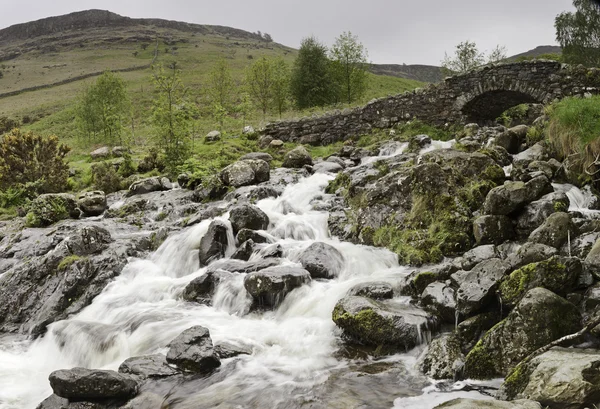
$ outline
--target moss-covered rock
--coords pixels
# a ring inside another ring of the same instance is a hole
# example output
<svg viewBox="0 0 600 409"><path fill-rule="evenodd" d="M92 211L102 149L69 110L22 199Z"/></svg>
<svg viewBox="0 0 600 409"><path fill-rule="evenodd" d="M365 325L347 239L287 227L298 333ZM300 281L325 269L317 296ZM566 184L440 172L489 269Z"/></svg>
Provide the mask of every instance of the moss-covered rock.
<svg viewBox="0 0 600 409"><path fill-rule="evenodd" d="M58 194L43 194L34 199L29 206L29 211L26 216L26 225L29 227L43 227L48 226L62 220L70 218L78 218L81 214L74 196L66 193Z"/></svg>
<svg viewBox="0 0 600 409"><path fill-rule="evenodd" d="M537 402L529 400L520 400L508 402L493 400L479 400L463 398L458 398L437 406L433 409L542 409L542 406Z"/></svg>
<svg viewBox="0 0 600 409"><path fill-rule="evenodd" d="M464 364L465 357L462 352L460 343L455 333L448 333L434 339L429 345L428 349L424 357L419 363L419 367L422 372L434 379L456 379L461 371Z"/></svg>
<svg viewBox="0 0 600 409"><path fill-rule="evenodd" d="M514 212L521 209L529 203L542 197L543 195L552 191L552 187L549 180L544 176L538 176L526 183L518 181L505 182L503 186L496 187L489 192L484 203L484 214L509 215Z"/></svg>
<svg viewBox="0 0 600 409"><path fill-rule="evenodd" d="M528 241L547 245L559 249L566 243L570 235L572 237L576 236L576 229L572 222L569 213L558 212L550 215L542 225L532 232L528 239Z"/></svg>
<svg viewBox="0 0 600 409"><path fill-rule="evenodd" d="M505 376L526 356L537 349L561 337L578 331L581 327L581 315L574 305L548 290L541 288L536 288L529 291L507 318L492 328L476 345L469 353L466 358L465 373L467 377L481 379Z"/></svg>
<svg viewBox="0 0 600 409"><path fill-rule="evenodd" d="M485 215L477 218L473 223L473 234L477 245L494 244L498 245L507 240L514 238L515 234L511 219L503 215Z"/></svg>

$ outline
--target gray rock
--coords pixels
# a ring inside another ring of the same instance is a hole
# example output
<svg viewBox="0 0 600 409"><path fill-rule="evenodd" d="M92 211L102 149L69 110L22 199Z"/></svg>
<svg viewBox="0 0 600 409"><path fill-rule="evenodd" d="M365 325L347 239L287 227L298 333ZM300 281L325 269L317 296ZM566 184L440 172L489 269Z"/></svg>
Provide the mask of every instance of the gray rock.
<svg viewBox="0 0 600 409"><path fill-rule="evenodd" d="M320 242L315 242L302 252L299 258L299 261L306 270L310 272L312 278L334 278L340 273L344 266L344 258L340 252L334 247L328 244Z"/></svg>
<svg viewBox="0 0 600 409"><path fill-rule="evenodd" d="M335 163L339 165L343 168L345 169L346 168L346 164L344 161L344 160L337 156L331 156L327 158L326 157L325 162L330 162Z"/></svg>
<svg viewBox="0 0 600 409"><path fill-rule="evenodd" d="M247 159L245 160L241 160L230 165L223 169L220 174L220 177L224 185L238 187L252 185L268 181L270 178L270 169L269 165L266 161L259 159Z"/></svg>
<svg viewBox="0 0 600 409"><path fill-rule="evenodd" d="M169 365L166 360L166 356L161 354L157 354L155 355L150 355L133 357L126 360L120 365L118 371L121 373L138 376L143 379L150 378L159 378L173 376L181 373L177 370Z"/></svg>
<svg viewBox="0 0 600 409"><path fill-rule="evenodd" d="M90 153L91 158L95 160L97 159L101 159L108 158L111 154L111 150L107 147L102 147L95 150Z"/></svg>
<svg viewBox="0 0 600 409"><path fill-rule="evenodd" d="M255 129L250 125L248 125L243 128L242 134L246 135L249 134L253 134L255 133Z"/></svg>
<svg viewBox="0 0 600 409"><path fill-rule="evenodd" d="M546 148L540 143L537 143L525 151L513 156L513 164L517 167L527 167L531 162L536 161L543 161L547 160L549 156Z"/></svg>
<svg viewBox="0 0 600 409"><path fill-rule="evenodd" d="M596 279L600 279L600 239L598 239L588 254L585 259L585 265L586 269L592 273Z"/></svg>
<svg viewBox="0 0 600 409"><path fill-rule="evenodd" d="M231 222L234 234L237 234L241 229L262 230L266 230L269 225L269 218L261 209L255 206L247 204L242 204L244 205L237 206L230 210L230 222Z"/></svg>
<svg viewBox="0 0 600 409"><path fill-rule="evenodd" d="M506 260L510 265L512 269L517 269L529 264L546 260L557 254L557 250L553 247L538 243L531 242L527 242L520 247L518 251L508 256Z"/></svg>
<svg viewBox="0 0 600 409"><path fill-rule="evenodd" d="M501 320L500 311L493 311L476 315L465 320L458 324L456 328L456 332L461 342L462 350L466 352L470 351L484 334L491 328Z"/></svg>
<svg viewBox="0 0 600 409"><path fill-rule="evenodd" d="M487 332L484 336L467 356L465 368L465 376L477 379L483 379L506 375L524 358L530 353L551 342L566 335L577 332L581 329L581 315L575 306L552 292L542 288L534 288L527 293L507 318Z"/></svg>
<svg viewBox="0 0 600 409"><path fill-rule="evenodd" d="M517 219L517 224L516 228L520 237L526 237L543 224L550 215L558 211L566 211L569 207L569 200L565 193L554 192L543 196L543 197L538 200L532 202L526 206L520 213Z"/></svg>
<svg viewBox="0 0 600 409"><path fill-rule="evenodd" d="M269 308L278 306L289 292L311 281L310 273L306 270L302 268L285 266L276 266L249 273L244 279L244 286L253 299L255 307L262 308L264 307Z"/></svg>
<svg viewBox="0 0 600 409"><path fill-rule="evenodd" d="M168 179L164 177L151 177L134 182L129 188L127 196L139 195L157 191L164 191L172 189L172 185Z"/></svg>
<svg viewBox="0 0 600 409"><path fill-rule="evenodd" d="M50 385L56 395L73 401L84 400L88 401L101 400L115 398L129 398L137 394L138 386L136 380L129 376L112 371L104 370L93 370L82 368L75 368L68 370L60 370L52 372L49 377Z"/></svg>
<svg viewBox="0 0 600 409"><path fill-rule="evenodd" d="M83 257L99 253L105 250L113 240L109 231L104 228L97 225L92 225L79 228L75 233L67 237L61 244L61 246L65 246L72 255Z"/></svg>
<svg viewBox="0 0 600 409"><path fill-rule="evenodd" d="M458 398L437 406L433 409L542 409L542 406L537 402L529 400L517 400L509 402L494 400L479 400L463 398Z"/></svg>
<svg viewBox="0 0 600 409"><path fill-rule="evenodd" d="M240 159L241 161L246 160L261 160L270 163L273 159L272 155L268 153L264 152L252 152L242 156Z"/></svg>
<svg viewBox="0 0 600 409"><path fill-rule="evenodd" d="M231 256L232 259L248 261L254 252L256 247L256 245L252 239L250 239L243 242L238 248Z"/></svg>
<svg viewBox="0 0 600 409"><path fill-rule="evenodd" d="M276 149L282 148L284 146L284 142L278 139L273 139L275 140L271 140L269 144L268 143L269 148Z"/></svg>
<svg viewBox="0 0 600 409"><path fill-rule="evenodd" d="M393 287L389 283L383 282L369 282L367 283L357 284L350 289L347 294L349 296L360 296L369 298L377 300L392 299L394 294Z"/></svg>
<svg viewBox="0 0 600 409"><path fill-rule="evenodd" d="M496 137L494 143L499 146L505 149L508 153L513 154L518 153L521 145L525 140L525 136L520 132L515 132L514 128L510 128ZM517 127L519 131L521 128Z"/></svg>
<svg viewBox="0 0 600 409"><path fill-rule="evenodd" d="M206 233L200 241L199 254L200 266L205 266L216 260L224 257L228 244L228 238L227 234L228 230L227 226L222 221L216 220L210 224Z"/></svg>
<svg viewBox="0 0 600 409"><path fill-rule="evenodd" d="M65 219L72 218L78 218L81 214L74 196L66 193L59 193L57 194L43 194L38 196L29 204L27 220L34 227L45 227Z"/></svg>
<svg viewBox="0 0 600 409"><path fill-rule="evenodd" d="M268 259L263 259L251 262L247 262L239 260L227 259L229 260L219 260L209 266L208 271L224 270L233 273L241 273L246 274L268 268L277 266L281 264L281 259L272 258Z"/></svg>
<svg viewBox="0 0 600 409"><path fill-rule="evenodd" d="M269 243L272 241L268 237L264 235L257 231L246 228L241 228L238 232L236 236L236 242L241 243L251 240L255 243L261 244L264 243Z"/></svg>
<svg viewBox="0 0 600 409"><path fill-rule="evenodd" d="M485 260L498 257L498 254L494 245L488 244L490 245L481 245L474 248L464 253L460 262L460 265L463 270L470 270L476 265Z"/></svg>
<svg viewBox="0 0 600 409"><path fill-rule="evenodd" d="M106 195L101 191L94 191L90 192L86 192L82 193L78 196L77 203L79 207L82 211L85 216L98 216L102 214L108 208L106 199Z"/></svg>
<svg viewBox="0 0 600 409"><path fill-rule="evenodd" d="M186 330L182 333L169 344L169 350L166 357L168 363L175 365L183 370L200 373L209 373L221 365L220 361L214 350L209 330L201 326L195 326Z"/></svg>
<svg viewBox="0 0 600 409"><path fill-rule="evenodd" d="M302 146L298 146L286 154L282 166L286 168L301 168L305 165L313 165L313 161L310 155L306 149Z"/></svg>
<svg viewBox="0 0 600 409"><path fill-rule="evenodd" d="M326 162L319 162L314 165L313 169L315 173L338 173L343 171L344 169L342 166L337 163L325 161Z"/></svg>
<svg viewBox="0 0 600 409"><path fill-rule="evenodd" d="M438 326L437 320L427 312L416 307L394 302L390 300L381 302L364 297L354 296L347 296L338 301L332 313L332 318L336 325L342 329L347 336L363 344L375 346L388 346L399 350L413 347L425 341L422 334L436 330Z"/></svg>
<svg viewBox="0 0 600 409"><path fill-rule="evenodd" d="M429 345L426 353L422 360L420 360L419 365L420 370L431 378L439 380L444 379L457 379L464 365L465 357L461 350L461 346L459 341L455 334L451 333L447 333L433 340Z"/></svg>
<svg viewBox="0 0 600 409"><path fill-rule="evenodd" d="M506 216L502 215L485 215L477 218L473 223L473 232L477 245L495 244L498 245L504 242L504 241L513 239L515 236L512 220Z"/></svg>
<svg viewBox="0 0 600 409"><path fill-rule="evenodd" d="M456 311L455 290L447 284L440 282L434 282L427 286L421 295L421 305L427 310L438 316L444 322L454 324L456 321Z"/></svg>
<svg viewBox="0 0 600 409"><path fill-rule="evenodd" d="M544 176L538 176L526 183L509 181L504 183L504 185L493 188L488 194L485 201L483 210L485 214L504 215L508 215L522 208L529 203L540 198L545 194L552 192L552 187L548 179Z"/></svg>
<svg viewBox="0 0 600 409"><path fill-rule="evenodd" d="M559 249L567 242L569 235L573 237L577 235L576 229L572 222L569 213L557 212L549 216L544 223L530 234L528 241L531 242L543 244Z"/></svg>
<svg viewBox="0 0 600 409"><path fill-rule="evenodd" d="M226 359L234 357L241 355L252 355L252 348L248 346L244 345L237 345L232 343L226 342L220 342L214 346L215 352L220 359Z"/></svg>
<svg viewBox="0 0 600 409"><path fill-rule="evenodd" d="M217 131L218 130L214 130L210 132L205 136L205 140L208 142L213 142L221 140L221 132Z"/></svg>
<svg viewBox="0 0 600 409"><path fill-rule="evenodd" d="M192 280L185 288L182 294L182 298L187 301L201 303L199 304L211 305L213 296L216 289L222 282L230 280L233 276L233 274L224 270L217 270L213 271L208 271L204 274Z"/></svg>

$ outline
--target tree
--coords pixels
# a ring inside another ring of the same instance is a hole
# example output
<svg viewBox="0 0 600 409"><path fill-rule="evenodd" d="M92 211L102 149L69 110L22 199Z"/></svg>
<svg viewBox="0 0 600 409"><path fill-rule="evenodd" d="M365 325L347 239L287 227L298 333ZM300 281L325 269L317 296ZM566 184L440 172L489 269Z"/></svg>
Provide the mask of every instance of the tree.
<svg viewBox="0 0 600 409"><path fill-rule="evenodd" d="M267 43L271 43L273 40L271 35L267 33L263 33L263 37L264 39Z"/></svg>
<svg viewBox="0 0 600 409"><path fill-rule="evenodd" d="M273 81L272 86L273 92L273 104L278 113L280 118L281 118L283 112L287 109L290 91L290 71L287 63L280 57L272 61L273 75Z"/></svg>
<svg viewBox="0 0 600 409"><path fill-rule="evenodd" d="M452 74L463 74L484 64L485 60L485 55L478 50L476 43L468 41L459 43L456 47L454 55L450 56L446 53L443 61L442 62L442 68L447 75Z"/></svg>
<svg viewBox="0 0 600 409"><path fill-rule="evenodd" d="M363 96L366 89L367 81L367 51L358 38L350 32L343 32L336 40L331 51L331 58L333 62L334 73L340 89L343 94L343 99L350 103L358 99Z"/></svg>
<svg viewBox="0 0 600 409"><path fill-rule="evenodd" d="M169 171L173 172L177 166L183 163L190 156L191 132L192 122L197 113L194 105L187 100L187 90L181 81L179 71L173 68L168 74L162 66L154 69L153 80L156 91L152 109L152 119L159 147L163 149Z"/></svg>
<svg viewBox="0 0 600 409"><path fill-rule="evenodd" d="M234 83L231 75L231 71L227 62L224 58L220 58L212 69L209 74L209 90L208 88L209 105L211 108L213 116L222 127L224 118L228 113L231 107L232 94Z"/></svg>
<svg viewBox="0 0 600 409"><path fill-rule="evenodd" d="M273 81L274 77L273 72L273 65L272 61L263 56L250 66L246 74L246 83L248 90L248 92L254 102L263 114L263 120L265 119L268 108L272 106L273 96Z"/></svg>
<svg viewBox="0 0 600 409"><path fill-rule="evenodd" d="M505 46L497 45L490 53L487 58L487 63L489 64L501 62L507 58L507 51Z"/></svg>
<svg viewBox="0 0 600 409"><path fill-rule="evenodd" d="M81 132L90 139L95 139L99 133L102 137L102 142L109 144L123 144L122 133L124 127L123 122L129 111L129 99L126 90L126 84L122 78L109 71L105 71L91 86L84 90L80 98L80 101L76 109L76 114Z"/></svg>
<svg viewBox="0 0 600 409"><path fill-rule="evenodd" d="M317 106L323 106L329 104L334 100L335 94L334 89L335 87L330 68L330 62L327 56L327 48L314 37L309 37L302 40L298 55L293 66L290 82L291 93L298 108L302 109Z"/></svg>
<svg viewBox="0 0 600 409"><path fill-rule="evenodd" d="M590 0L573 0L573 4L576 9L576 12L564 12L558 15L555 20L556 37L563 51L563 60L568 63L575 64L582 64L588 66L600 66L600 8L596 3Z"/></svg>

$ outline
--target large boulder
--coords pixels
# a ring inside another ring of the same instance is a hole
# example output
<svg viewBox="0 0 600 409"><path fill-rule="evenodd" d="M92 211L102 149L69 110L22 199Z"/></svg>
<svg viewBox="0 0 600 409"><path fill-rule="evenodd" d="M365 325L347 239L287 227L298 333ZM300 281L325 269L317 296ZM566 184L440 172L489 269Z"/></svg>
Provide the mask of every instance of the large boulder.
<svg viewBox="0 0 600 409"><path fill-rule="evenodd" d="M471 378L482 379L505 376L525 357L539 348L557 339L580 330L582 326L581 321L581 315L575 306L561 297L548 290L541 288L534 288L527 293L507 318L487 332L467 356L465 368L465 375Z"/></svg>
<svg viewBox="0 0 600 409"><path fill-rule="evenodd" d="M90 155L93 160L103 159L108 158L111 154L111 150L107 147L101 147L91 152Z"/></svg>
<svg viewBox="0 0 600 409"><path fill-rule="evenodd" d="M315 242L302 252L300 256L299 261L306 270L310 272L312 278L334 278L340 273L344 265L344 258L340 252L334 247L328 244L321 242Z"/></svg>
<svg viewBox="0 0 600 409"><path fill-rule="evenodd" d="M222 221L216 220L210 224L206 233L200 241L199 254L200 266L205 266L216 260L224 257L228 244L228 227Z"/></svg>
<svg viewBox="0 0 600 409"><path fill-rule="evenodd" d="M269 225L269 218L261 209L255 206L247 204L243 204L235 207L230 211L230 221L235 235L242 229L261 230L266 230Z"/></svg>
<svg viewBox="0 0 600 409"><path fill-rule="evenodd" d="M532 242L526 242L517 251L509 255L506 260L510 265L513 270L529 264L546 260L558 253L557 249L546 245Z"/></svg>
<svg viewBox="0 0 600 409"><path fill-rule="evenodd" d="M192 280L185 288L182 294L182 298L187 301L201 303L199 304L211 305L214 293L219 284L232 278L233 274L224 270L217 270L213 271L208 271L202 275Z"/></svg>
<svg viewBox="0 0 600 409"><path fill-rule="evenodd" d="M524 125L521 125L516 127L508 129L504 132L499 135L495 138L495 144L504 148L508 153L513 154L518 154L521 144L525 141L525 136L523 133L524 129L526 134L528 127Z"/></svg>
<svg viewBox="0 0 600 409"><path fill-rule="evenodd" d="M245 160L241 160L230 165L223 169L220 174L220 178L224 185L229 186L238 187L252 185L268 181L270 178L270 166L265 160L259 159L247 159Z"/></svg>
<svg viewBox="0 0 600 409"><path fill-rule="evenodd" d="M475 247L463 254L462 258L460 258L458 266L464 270L470 270L482 261L498 257L498 253L495 245L487 244L489 245L482 245Z"/></svg>
<svg viewBox="0 0 600 409"><path fill-rule="evenodd" d="M127 196L139 195L157 191L162 191L171 190L173 187L171 183L168 178L164 177L151 177L134 182L129 188Z"/></svg>
<svg viewBox="0 0 600 409"><path fill-rule="evenodd" d="M482 262L469 271L458 271L451 276L452 281L457 288L456 296L457 310L463 317L467 317L480 310L493 300L495 292L498 286L500 281L510 269L509 265L505 262L497 258L493 258Z"/></svg>
<svg viewBox="0 0 600 409"><path fill-rule="evenodd" d="M455 289L443 282L435 282L428 285L420 296L421 304L426 310L430 311L439 317L444 322L452 324L456 322L456 312Z"/></svg>
<svg viewBox="0 0 600 409"><path fill-rule="evenodd" d="M52 372L49 377L50 385L55 395L69 399L69 401L90 401L112 399L127 399L137 394L138 390L138 385L135 379L130 376L107 370L94 370L82 368L74 368L69 370L60 370Z"/></svg>
<svg viewBox="0 0 600 409"><path fill-rule="evenodd" d="M502 399L515 399L526 398L540 402L545 408L556 409L575 409L592 408L600 402L600 355L597 350L554 348L534 358L526 364L519 365L507 378L500 390L499 395Z"/></svg>
<svg viewBox="0 0 600 409"><path fill-rule="evenodd" d="M186 330L177 337L168 345L169 349L166 358L168 362L184 370L199 373L209 373L221 365L220 361L213 348L213 345L209 330L201 326L195 326Z"/></svg>
<svg viewBox="0 0 600 409"><path fill-rule="evenodd" d="M215 142L221 140L221 132L217 131L218 130L214 130L210 132L205 136L205 141L208 142Z"/></svg>
<svg viewBox="0 0 600 409"><path fill-rule="evenodd" d="M286 154L282 166L286 168L301 168L306 165L313 165L313 161L308 151L302 146L298 146Z"/></svg>
<svg viewBox="0 0 600 409"><path fill-rule="evenodd" d="M288 293L306 283L310 282L311 278L310 273L303 268L286 266L277 266L264 269L248 274L244 279L244 286L254 301L254 307L259 308L270 308L278 306L283 300Z"/></svg>
<svg viewBox="0 0 600 409"><path fill-rule="evenodd" d="M485 201L483 210L485 214L504 215L508 215L516 211L521 209L531 202L538 199L547 193L552 192L552 187L548 179L544 176L538 176L526 183L518 181L509 181L504 183L504 185L493 188L488 194Z"/></svg>
<svg viewBox="0 0 600 409"><path fill-rule="evenodd" d="M150 355L133 357L126 360L120 365L118 371L121 373L138 376L143 379L150 378L162 378L176 375L180 373L176 368L169 366L165 355L159 354L154 355Z"/></svg>
<svg viewBox="0 0 600 409"><path fill-rule="evenodd" d="M528 239L528 241L547 245L559 249L568 241L569 235L573 238L576 234L576 229L571 221L570 214L563 212L558 212L550 215L543 224L531 233Z"/></svg>
<svg viewBox="0 0 600 409"><path fill-rule="evenodd" d="M542 406L537 402L529 400L518 400L509 402L494 400L480 400L465 398L458 398L436 406L434 409L542 409Z"/></svg>
<svg viewBox="0 0 600 409"><path fill-rule="evenodd" d="M391 301L376 301L365 297L355 296L347 296L338 301L332 313L332 318L336 325L342 329L347 336L363 344L374 346L385 346L400 350L413 347L425 341L424 334L437 329L438 325L437 319L428 313L416 307Z"/></svg>
<svg viewBox="0 0 600 409"><path fill-rule="evenodd" d="M462 354L460 342L456 335L452 333L446 333L435 339L429 344L426 354L419 363L420 370L433 379L456 379L460 373L464 365L465 356Z"/></svg>
<svg viewBox="0 0 600 409"><path fill-rule="evenodd" d="M474 220L473 225L473 232L477 245L495 244L498 245L507 240L514 238L515 234L511 219L509 217L502 215L483 215Z"/></svg>
<svg viewBox="0 0 600 409"><path fill-rule="evenodd" d="M536 287L542 287L554 292L561 296L565 296L576 288L582 272L582 266L580 260L576 258L571 258L555 256L547 260L526 265L512 272L500 285L498 293L501 298L504 305L511 306L516 305L527 292Z"/></svg>
<svg viewBox="0 0 600 409"><path fill-rule="evenodd" d="M559 192L555 192L545 195L539 199L528 204L520 213L517 219L516 229L520 237L526 237L543 224L550 215L558 211L566 211L569 207L569 200L565 193Z"/></svg>
<svg viewBox="0 0 600 409"><path fill-rule="evenodd" d="M600 238L595 243L590 251L586 257L584 262L586 269L594 275L596 279L600 279Z"/></svg>
<svg viewBox="0 0 600 409"><path fill-rule="evenodd" d="M98 216L102 214L108 207L105 193L101 191L82 192L78 197L77 202L79 207L82 211L85 216Z"/></svg>
<svg viewBox="0 0 600 409"><path fill-rule="evenodd" d="M45 227L65 219L72 218L78 218L81 214L74 196L66 193L58 194L43 194L37 197L30 203L26 220L27 224L32 227Z"/></svg>

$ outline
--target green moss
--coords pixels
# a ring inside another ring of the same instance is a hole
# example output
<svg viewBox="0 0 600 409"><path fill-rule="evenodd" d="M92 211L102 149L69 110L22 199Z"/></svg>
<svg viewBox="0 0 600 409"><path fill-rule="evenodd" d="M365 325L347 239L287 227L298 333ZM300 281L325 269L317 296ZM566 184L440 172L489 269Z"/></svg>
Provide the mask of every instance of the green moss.
<svg viewBox="0 0 600 409"><path fill-rule="evenodd" d="M384 161L376 161L374 164L374 166L378 171L379 172L378 177L382 177L388 174L390 170L389 165Z"/></svg>
<svg viewBox="0 0 600 409"><path fill-rule="evenodd" d="M370 308L363 309L354 315L344 311L340 306L336 306L332 315L334 322L341 323L348 333L366 344L377 346L389 343L390 337L396 330L393 321L385 318L378 314Z"/></svg>
<svg viewBox="0 0 600 409"><path fill-rule="evenodd" d="M167 218L168 214L165 212L161 212L157 214L155 218L155 221L159 222L162 221Z"/></svg>
<svg viewBox="0 0 600 409"><path fill-rule="evenodd" d="M526 364L520 363L513 369L505 379L503 387L508 397L512 399L521 392L523 391L529 382L530 372L528 369Z"/></svg>
<svg viewBox="0 0 600 409"><path fill-rule="evenodd" d="M329 183L326 189L326 193L333 194L337 192L341 188L348 189L351 181L350 177L346 172L338 173L335 179Z"/></svg>
<svg viewBox="0 0 600 409"><path fill-rule="evenodd" d="M429 272L421 272L415 276L411 283L415 290L416 294L420 295L425 289L428 285L436 281L437 277L435 273Z"/></svg>
<svg viewBox="0 0 600 409"><path fill-rule="evenodd" d="M506 179L504 171L499 165L493 164L495 165L488 166L483 172L480 176L482 179L492 181L496 183L500 183Z"/></svg>
<svg viewBox="0 0 600 409"><path fill-rule="evenodd" d="M553 207L554 207L555 212L567 212L568 210L568 205L563 202L555 202Z"/></svg>
<svg viewBox="0 0 600 409"><path fill-rule="evenodd" d="M482 206L487 195L492 188L496 187L496 183L489 180L484 180L480 181L474 181L465 186L458 191L458 195L461 200L465 203L468 208L472 211L478 210Z"/></svg>
<svg viewBox="0 0 600 409"><path fill-rule="evenodd" d="M483 343L483 338L475 346L467 355L465 365L465 375L470 378L477 379L491 379L497 376L494 363L494 360L487 350Z"/></svg>
<svg viewBox="0 0 600 409"><path fill-rule="evenodd" d="M76 255L71 255L62 259L57 268L60 271L66 270L68 268L73 264L78 261L81 260L81 257Z"/></svg>

